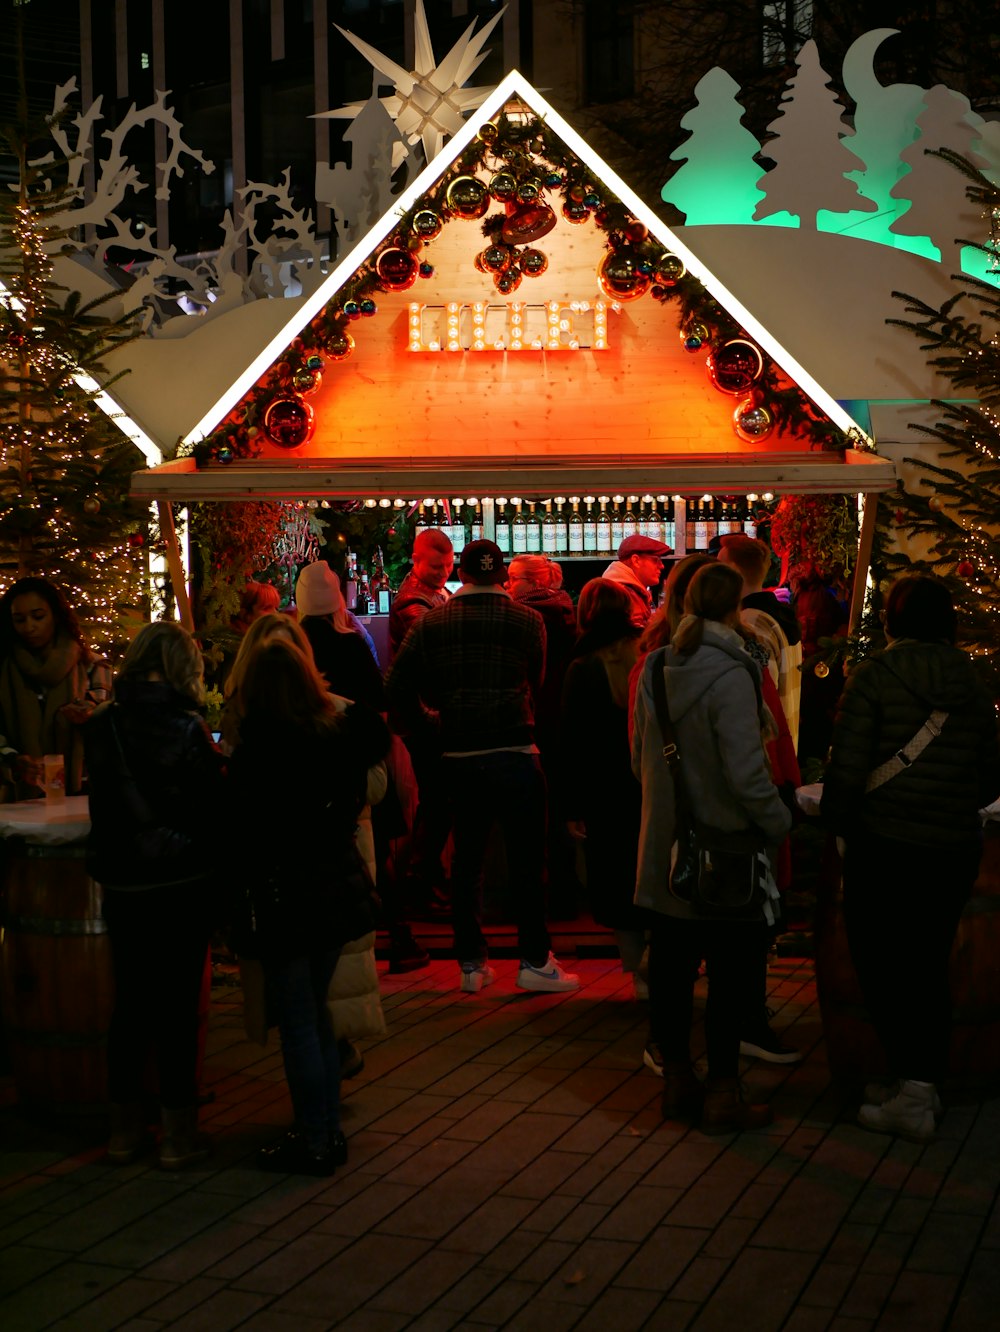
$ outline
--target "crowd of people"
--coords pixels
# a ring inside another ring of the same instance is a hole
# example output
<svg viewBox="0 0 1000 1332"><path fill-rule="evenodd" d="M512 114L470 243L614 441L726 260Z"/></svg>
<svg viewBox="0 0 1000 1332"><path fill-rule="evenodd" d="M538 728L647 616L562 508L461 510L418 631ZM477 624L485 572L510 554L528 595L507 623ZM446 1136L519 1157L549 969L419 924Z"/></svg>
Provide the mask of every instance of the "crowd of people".
<svg viewBox="0 0 1000 1332"><path fill-rule="evenodd" d="M654 609L670 548L646 536L628 537L603 575L585 584L574 607L555 563L537 554L505 559L490 540L470 542L455 563L448 537L431 528L420 533L390 617L391 660L384 676L328 564L306 565L296 587L297 616L279 612L273 594L246 596L241 645L227 672L220 744L204 726L204 669L198 643L176 623L147 624L132 641L112 684L107 664L88 649L63 595L45 579L20 579L0 599L0 727L9 795L38 795L40 755L64 755L67 793L88 790L92 825L88 865L102 886L117 991L108 1047L112 1162L127 1163L154 1146L145 1097L147 1056L154 1052L161 1114L158 1159L169 1170L204 1160L209 1145L198 1127L198 996L210 935L221 927L244 966L248 1030L277 1026L295 1125L258 1155L261 1169L328 1175L347 1159L339 1118L340 1079L360 1056L349 1038L382 1029L373 951L377 912L390 930L393 970L418 969L429 962L402 916L403 890L449 905L460 991L474 996L496 981L482 924L484 874L493 828L503 831L509 909L517 925L519 989L564 994L581 983L551 951L545 892L573 882L581 860L593 916L615 933L623 969L650 1010L644 1062L663 1079L662 1112L718 1134L767 1124L772 1114L740 1082L740 1055L791 1064L801 1057L771 1029L766 1003L768 957L789 883L803 639L792 607L765 588L768 547L742 534L723 537L718 557L699 553L674 562ZM847 940L893 1079L867 1088L858 1119L867 1128L925 1140L934 1133L948 1049L947 953L978 865L981 809L1000 792L995 715L967 656L955 646L955 614L943 583L915 574L891 588L884 613L887 647L851 672L834 725L822 810L843 845ZM396 790L400 752L404 744L419 796L403 864L388 851L405 826ZM254 808L292 787L295 831L288 839L250 823ZM707 973L705 1078L691 1060L694 985ZM347 965L369 980L337 992Z"/></svg>

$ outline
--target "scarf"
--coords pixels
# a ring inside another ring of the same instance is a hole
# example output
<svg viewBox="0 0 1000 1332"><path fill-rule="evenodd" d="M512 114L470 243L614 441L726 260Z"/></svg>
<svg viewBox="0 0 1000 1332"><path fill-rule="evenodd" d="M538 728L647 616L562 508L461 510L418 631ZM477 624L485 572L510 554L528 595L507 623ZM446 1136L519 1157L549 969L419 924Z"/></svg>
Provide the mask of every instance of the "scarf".
<svg viewBox="0 0 1000 1332"><path fill-rule="evenodd" d="M36 655L18 642L0 670L0 715L4 734L17 753L39 758L47 754L63 754L66 765L66 794L78 792L82 776L82 746L77 739L76 728L59 711L64 705L83 699L89 689L88 659L80 644L58 634L42 654Z"/></svg>

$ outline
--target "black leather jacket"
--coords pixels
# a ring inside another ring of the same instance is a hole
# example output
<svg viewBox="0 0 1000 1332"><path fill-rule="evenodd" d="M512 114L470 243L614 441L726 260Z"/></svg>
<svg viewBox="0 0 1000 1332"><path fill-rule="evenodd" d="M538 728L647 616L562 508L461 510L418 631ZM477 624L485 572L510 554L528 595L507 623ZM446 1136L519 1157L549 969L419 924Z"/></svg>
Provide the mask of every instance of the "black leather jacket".
<svg viewBox="0 0 1000 1332"><path fill-rule="evenodd" d="M164 683L125 679L116 682L115 701L98 708L83 729L89 788L92 831L88 843L88 870L104 886L138 888L183 882L205 877L213 873L218 824L223 808L225 760L191 701Z"/></svg>

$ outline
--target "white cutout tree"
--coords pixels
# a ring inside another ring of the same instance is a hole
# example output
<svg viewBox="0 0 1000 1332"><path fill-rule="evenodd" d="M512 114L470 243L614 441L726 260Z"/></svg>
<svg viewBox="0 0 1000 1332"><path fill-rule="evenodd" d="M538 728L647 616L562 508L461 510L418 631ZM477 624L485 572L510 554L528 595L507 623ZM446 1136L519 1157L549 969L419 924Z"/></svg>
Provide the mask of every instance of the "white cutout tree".
<svg viewBox="0 0 1000 1332"><path fill-rule="evenodd" d="M669 155L672 160L685 162L661 189L661 197L685 213L687 226L717 223L748 223L753 220L755 204L764 196L755 183L761 171L753 156L761 149L756 137L741 124L744 110L737 100L739 86L725 70L715 66L695 86L696 105L681 119L681 127L689 132L689 138Z"/></svg>
<svg viewBox="0 0 1000 1332"><path fill-rule="evenodd" d="M763 152L775 161L775 166L756 181L766 195L753 212L755 221L783 211L798 216L803 227L815 228L819 210L853 207L874 212L876 205L859 194L857 186L846 178L844 173L859 161L844 141L851 136L842 123L843 109L821 64L814 40L805 43L798 54L796 74L789 80L776 117L767 128L776 136L764 145Z"/></svg>
<svg viewBox="0 0 1000 1332"><path fill-rule="evenodd" d="M937 85L924 95L924 109L917 119L919 137L901 153L901 161L911 169L891 190L892 197L910 206L901 210L890 229L895 234L927 237L940 252L941 261L958 271L961 263L961 239L975 237L982 228L981 212L967 201L967 179L950 164L933 154L933 150L946 147L961 155L978 168L988 164L975 150L974 145L981 136L982 119L972 112L968 98L942 85Z"/></svg>

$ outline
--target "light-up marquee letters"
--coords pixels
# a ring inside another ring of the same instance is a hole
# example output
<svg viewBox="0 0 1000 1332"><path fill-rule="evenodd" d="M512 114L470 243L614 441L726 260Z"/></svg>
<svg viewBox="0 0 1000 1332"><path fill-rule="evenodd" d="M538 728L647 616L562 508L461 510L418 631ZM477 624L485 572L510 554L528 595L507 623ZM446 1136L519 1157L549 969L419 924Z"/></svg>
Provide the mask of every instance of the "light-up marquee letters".
<svg viewBox="0 0 1000 1332"><path fill-rule="evenodd" d="M620 309L617 303L601 301L552 301L542 304L515 302L501 304L452 302L441 306L410 303L408 318L408 349L412 352L559 351L608 350L608 311Z"/></svg>

